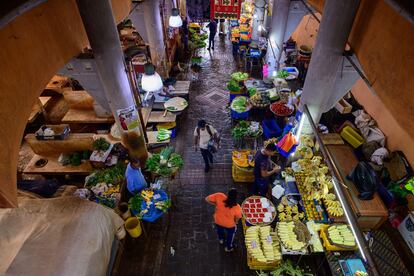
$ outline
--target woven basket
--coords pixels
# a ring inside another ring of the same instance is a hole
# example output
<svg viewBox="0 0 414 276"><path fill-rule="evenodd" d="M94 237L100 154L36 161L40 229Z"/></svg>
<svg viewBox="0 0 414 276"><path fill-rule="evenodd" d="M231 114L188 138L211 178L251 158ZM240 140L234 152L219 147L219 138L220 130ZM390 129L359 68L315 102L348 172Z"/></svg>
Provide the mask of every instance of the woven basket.
<svg viewBox="0 0 414 276"><path fill-rule="evenodd" d="M242 215L243 217L249 224L254 225L261 226L265 226L269 225L275 220L277 213L277 211L273 203L269 200L268 201L270 205L268 208L273 207L275 211L272 213L272 217L270 221L270 222L255 223L251 223L250 221L245 215L243 209L244 211L244 206L247 202L250 199L254 199L258 198L260 199L263 197L257 196L253 196L246 198L243 202L241 206L242 208Z"/></svg>
<svg viewBox="0 0 414 276"><path fill-rule="evenodd" d="M349 250L351 250L355 249L356 245L354 246L349 246L341 244L336 243L335 244L332 240L329 235L328 229L331 227L327 227L329 228L324 229L325 234L330 244L335 246L341 248ZM349 227L348 225L348 229L351 230Z"/></svg>
<svg viewBox="0 0 414 276"><path fill-rule="evenodd" d="M302 251L307 248L311 239L311 236L307 227L306 226L306 225L299 221L294 221L294 231L297 237L297 240L305 243L305 245L297 251ZM285 244L281 241L281 243L286 249L291 250L293 250L290 248L286 248Z"/></svg>

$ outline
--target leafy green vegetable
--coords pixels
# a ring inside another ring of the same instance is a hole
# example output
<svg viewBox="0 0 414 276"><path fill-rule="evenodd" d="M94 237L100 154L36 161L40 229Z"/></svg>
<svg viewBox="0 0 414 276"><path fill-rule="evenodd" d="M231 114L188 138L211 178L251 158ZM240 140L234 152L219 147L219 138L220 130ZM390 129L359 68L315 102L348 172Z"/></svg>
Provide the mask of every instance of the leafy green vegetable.
<svg viewBox="0 0 414 276"><path fill-rule="evenodd" d="M115 184L123 180L125 176L125 164L121 162L119 162L119 163L112 167L101 170L94 172L94 174L89 177L85 185L87 187L92 187L99 183Z"/></svg>
<svg viewBox="0 0 414 276"><path fill-rule="evenodd" d="M110 145L110 144L106 139L101 137L102 138L99 138L93 142L93 149L99 151L105 151L109 149Z"/></svg>
<svg viewBox="0 0 414 276"><path fill-rule="evenodd" d="M277 77L279 78L283 78L283 79L288 77L289 75L289 73L285 70L280 70L279 72L278 70Z"/></svg>
<svg viewBox="0 0 414 276"><path fill-rule="evenodd" d="M136 193L129 201L129 205L130 209L138 213L142 212L141 211L141 208L143 199L141 195L141 193Z"/></svg>
<svg viewBox="0 0 414 276"><path fill-rule="evenodd" d="M183 164L183 160L181 156L177 153L173 153L173 147L166 147L158 154L154 154L146 160L146 169L151 172L165 177L170 176L178 170L182 168Z"/></svg>
<svg viewBox="0 0 414 276"><path fill-rule="evenodd" d="M231 91L232 92L236 92L240 91L241 87L239 86L238 82L236 82L233 78L227 85L227 89Z"/></svg>
<svg viewBox="0 0 414 276"><path fill-rule="evenodd" d="M245 112L247 109L247 98L243 96L238 96L232 101L231 105L231 109L239 113Z"/></svg>
<svg viewBox="0 0 414 276"><path fill-rule="evenodd" d="M183 160L181 156L175 153L173 153L170 158L168 162L173 167L182 168L183 164L184 164Z"/></svg>
<svg viewBox="0 0 414 276"><path fill-rule="evenodd" d="M73 166L77 166L81 165L81 162L82 158L80 153L79 152L75 152L71 155L70 160L70 164Z"/></svg>
<svg viewBox="0 0 414 276"><path fill-rule="evenodd" d="M236 73L231 74L232 79L233 79L238 82L243 81L247 79L248 79L249 75L248 73L238 72L234 72Z"/></svg>
<svg viewBox="0 0 414 276"><path fill-rule="evenodd" d="M160 161L160 154L154 154L146 160L146 166L147 170L151 172L155 172L158 169Z"/></svg>
<svg viewBox="0 0 414 276"><path fill-rule="evenodd" d="M290 260L285 260L277 269L271 272L270 273L271 276L280 276L284 275L299 276L303 276L302 270L297 266L293 264Z"/></svg>
<svg viewBox="0 0 414 276"><path fill-rule="evenodd" d="M252 87L250 88L248 88L248 92L250 97L251 97L256 94L257 90L256 88Z"/></svg>

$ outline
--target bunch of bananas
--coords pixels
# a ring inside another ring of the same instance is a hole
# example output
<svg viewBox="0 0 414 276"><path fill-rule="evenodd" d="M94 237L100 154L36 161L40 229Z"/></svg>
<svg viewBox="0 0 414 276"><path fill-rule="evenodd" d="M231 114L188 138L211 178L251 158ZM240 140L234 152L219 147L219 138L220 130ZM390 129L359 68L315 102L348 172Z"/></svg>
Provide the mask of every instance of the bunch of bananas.
<svg viewBox="0 0 414 276"><path fill-rule="evenodd" d="M154 194L154 191L150 190L143 190L141 193L141 195L146 202L150 202Z"/></svg>
<svg viewBox="0 0 414 276"><path fill-rule="evenodd" d="M339 217L344 215L344 211L342 207L340 202L337 200L333 200L327 199L325 198L324 202L327 208L327 210L328 214L335 217Z"/></svg>

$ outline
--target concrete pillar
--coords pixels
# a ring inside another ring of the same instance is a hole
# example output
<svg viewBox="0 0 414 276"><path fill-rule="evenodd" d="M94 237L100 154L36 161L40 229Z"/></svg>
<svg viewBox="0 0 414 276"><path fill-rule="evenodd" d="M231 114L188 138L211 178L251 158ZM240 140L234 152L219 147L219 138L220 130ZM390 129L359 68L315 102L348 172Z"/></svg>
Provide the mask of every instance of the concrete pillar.
<svg viewBox="0 0 414 276"><path fill-rule="evenodd" d="M282 55L284 38L289 14L290 0L274 0L272 11L271 29L269 35L269 43L268 47L266 61L271 64L269 65L273 68L279 69L279 61Z"/></svg>
<svg viewBox="0 0 414 276"><path fill-rule="evenodd" d="M160 14L160 4L159 0L152 0L150 1L146 1L139 5L135 7L129 16L134 26L138 32L143 38L150 46L152 62L156 67L161 67L163 62L165 59L165 47L161 15Z"/></svg>
<svg viewBox="0 0 414 276"><path fill-rule="evenodd" d="M303 18L303 17L309 13L308 9L305 6L302 1L290 1L288 18L287 20L284 37L283 42L287 41L296 29Z"/></svg>
<svg viewBox="0 0 414 276"><path fill-rule="evenodd" d="M114 18L112 12L111 4L109 0L78 0L77 2L80 13L93 53L97 66L97 70L102 82L106 97L119 129L122 130L122 138L123 144L129 149L130 154L141 158L143 163L148 155L135 101L131 87L128 78L123 54Z"/></svg>
<svg viewBox="0 0 414 276"><path fill-rule="evenodd" d="M264 7L266 3L264 0L257 0L253 2L255 3L254 12L252 20L252 39L254 40L258 40L258 39L261 35L261 31L259 30L259 26L262 25L264 26L264 19L265 13L264 15L265 9Z"/></svg>
<svg viewBox="0 0 414 276"><path fill-rule="evenodd" d="M359 4L359 0L326 0L324 6L322 18L315 46L304 86L301 104L307 104L314 121L319 122L322 113L330 109L336 102L341 97L347 92L336 88L335 86L337 75L343 59L343 54L346 44Z"/></svg>

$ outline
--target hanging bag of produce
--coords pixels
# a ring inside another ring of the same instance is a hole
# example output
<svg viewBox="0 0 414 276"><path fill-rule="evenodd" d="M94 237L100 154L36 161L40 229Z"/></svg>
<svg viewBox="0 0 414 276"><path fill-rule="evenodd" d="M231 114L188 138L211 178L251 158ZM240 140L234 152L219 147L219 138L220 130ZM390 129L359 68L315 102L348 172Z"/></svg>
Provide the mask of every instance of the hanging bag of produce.
<svg viewBox="0 0 414 276"><path fill-rule="evenodd" d="M282 156L287 157L292 153L294 152L298 143L297 142L295 138L291 132L289 132L277 143L277 147L279 151Z"/></svg>

